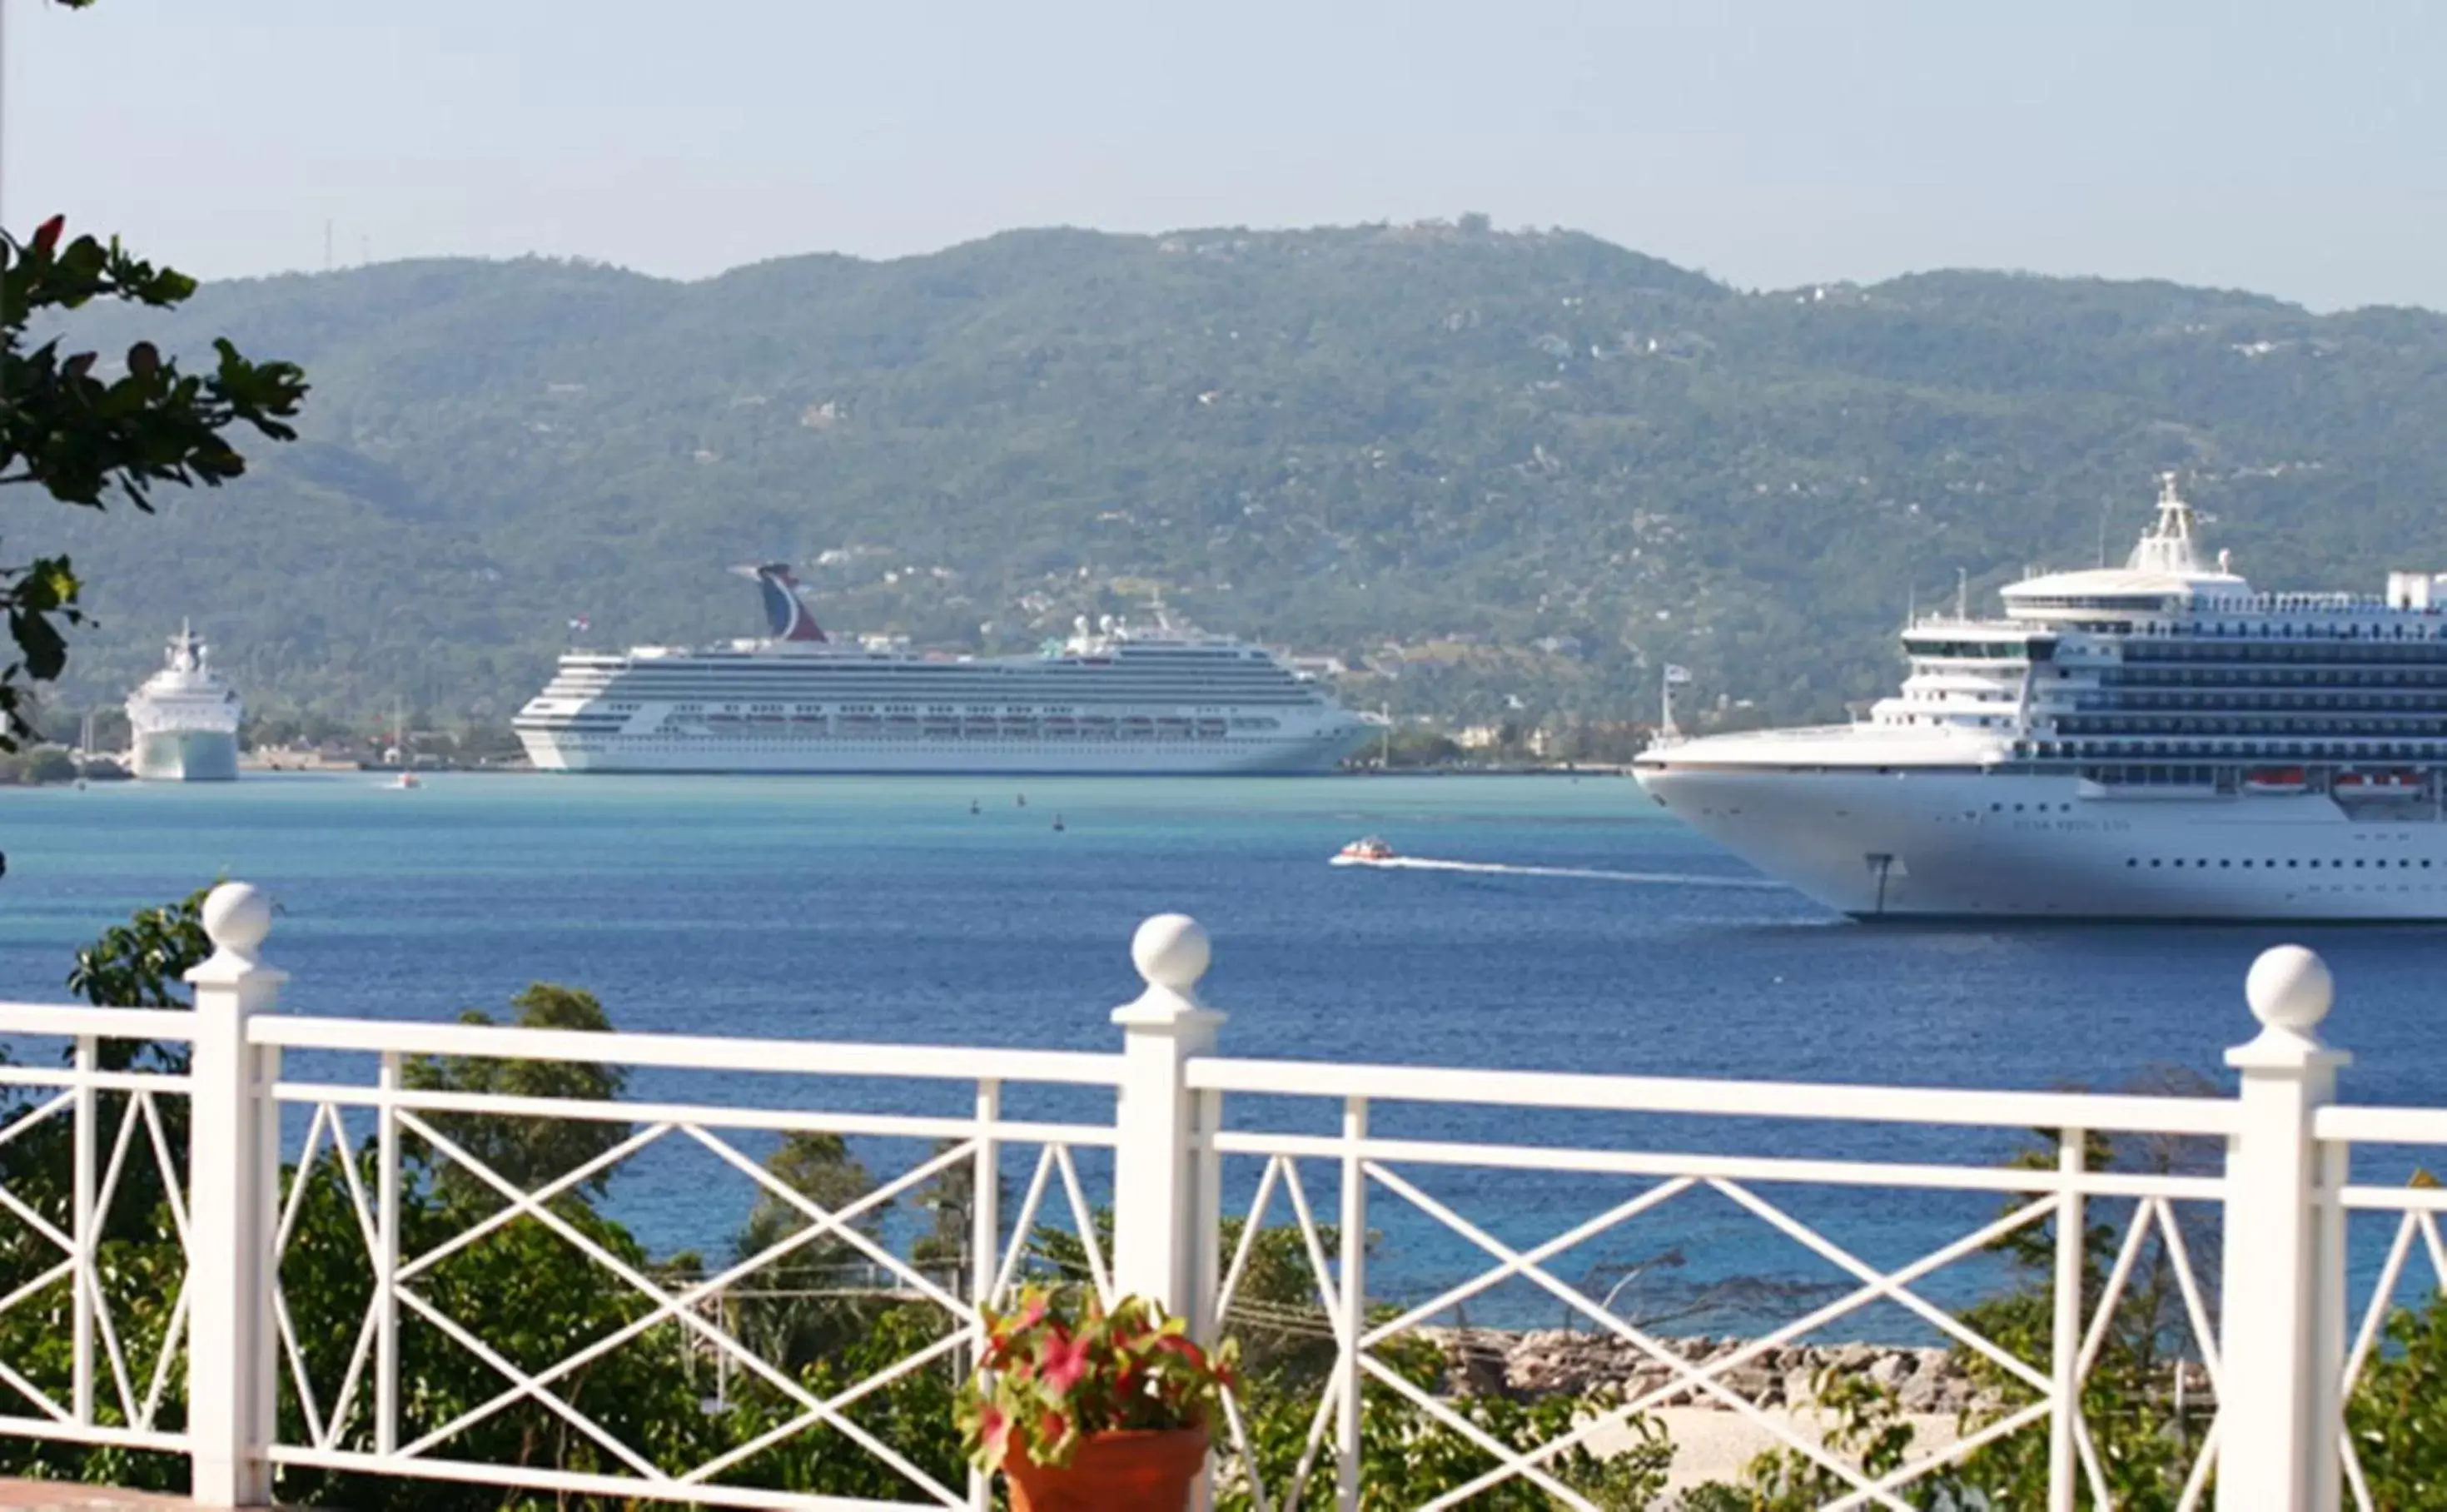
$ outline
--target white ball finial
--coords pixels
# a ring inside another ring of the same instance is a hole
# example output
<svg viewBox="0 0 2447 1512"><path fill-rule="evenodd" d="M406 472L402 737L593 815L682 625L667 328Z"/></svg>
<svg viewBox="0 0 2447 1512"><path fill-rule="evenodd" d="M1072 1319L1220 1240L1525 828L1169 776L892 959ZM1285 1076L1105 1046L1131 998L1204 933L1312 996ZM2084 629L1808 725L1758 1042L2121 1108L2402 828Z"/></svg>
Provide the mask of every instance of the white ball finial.
<svg viewBox="0 0 2447 1512"><path fill-rule="evenodd" d="M1131 940L1131 958L1136 969L1148 984L1189 995L1209 966L1212 952L1206 932L1194 918L1178 913L1154 916L1141 923Z"/></svg>
<svg viewBox="0 0 2447 1512"><path fill-rule="evenodd" d="M2257 1020L2267 1028L2304 1035L2325 1018L2333 1001L2333 980L2328 968L2316 953L2297 945L2280 945L2264 952L2250 968L2246 984L2247 1000Z"/></svg>
<svg viewBox="0 0 2447 1512"><path fill-rule="evenodd" d="M209 893L201 908L201 925L217 949L252 958L271 928L273 914L270 897L250 884L233 881L219 884Z"/></svg>

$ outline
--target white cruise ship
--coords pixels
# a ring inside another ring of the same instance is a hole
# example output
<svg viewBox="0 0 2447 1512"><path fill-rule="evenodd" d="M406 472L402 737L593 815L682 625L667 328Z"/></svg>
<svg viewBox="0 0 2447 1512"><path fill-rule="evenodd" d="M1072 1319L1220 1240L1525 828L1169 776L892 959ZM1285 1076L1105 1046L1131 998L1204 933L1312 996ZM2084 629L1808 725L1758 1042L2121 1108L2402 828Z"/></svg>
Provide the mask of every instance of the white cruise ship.
<svg viewBox="0 0 2447 1512"><path fill-rule="evenodd" d="M237 731L243 710L237 692L209 668L206 644L185 624L169 642L165 666L132 693L125 706L131 728L130 769L137 778L170 781L231 781L237 776Z"/></svg>
<svg viewBox="0 0 2447 1512"><path fill-rule="evenodd" d="M1331 771L1373 728L1268 652L1228 637L1107 621L1031 656L976 658L834 641L808 614L787 565L735 568L760 585L771 635L708 649L637 647L624 653L567 652L549 685L519 712L513 726L536 767L562 771L741 773L931 772L935 773L1280 774Z"/></svg>
<svg viewBox="0 0 2447 1512"><path fill-rule="evenodd" d="M2447 917L2447 575L2392 572L2384 595L2255 592L2221 554L2206 566L2196 551L2196 519L2170 479L2128 566L2038 576L2002 589L2002 617L1919 618L1903 634L1910 671L1900 690L1855 725L1660 741L1638 758L1634 776L1652 798L1756 867L1854 917L2172 919L2402 920Z"/></svg>

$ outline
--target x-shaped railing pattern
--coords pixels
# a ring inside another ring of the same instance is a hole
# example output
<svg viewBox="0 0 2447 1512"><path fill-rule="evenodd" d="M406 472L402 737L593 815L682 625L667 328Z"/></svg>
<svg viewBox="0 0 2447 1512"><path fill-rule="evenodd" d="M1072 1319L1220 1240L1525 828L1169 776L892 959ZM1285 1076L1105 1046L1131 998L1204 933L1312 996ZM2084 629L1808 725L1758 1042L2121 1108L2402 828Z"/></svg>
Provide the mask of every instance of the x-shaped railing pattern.
<svg viewBox="0 0 2447 1512"><path fill-rule="evenodd" d="M2403 1212L2343 1368L2339 1402L2349 1399L2377 1348L2404 1278L2417 1238L2420 1243L2437 1287L2447 1291L2447 1251L2437 1211L2417 1208ZM2361 1512L2374 1512L2375 1502L2350 1434L2340 1425L2340 1454L2348 1487Z"/></svg>
<svg viewBox="0 0 2447 1512"><path fill-rule="evenodd" d="M2163 1197L2139 1198L2077 1356L2076 1382L2086 1380L2107 1338L2116 1303L2121 1299L2152 1230L2158 1234L2184 1305L2187 1321L2216 1402L2225 1402L2219 1344L2190 1252L2169 1200ZM2220 1419L2214 1414L2205 1430L2177 1503L2177 1512L2191 1512L2200 1505L2215 1465ZM2096 1506L2106 1507L2113 1504L2087 1421L2077 1415L2075 1423L2081 1464Z"/></svg>
<svg viewBox="0 0 2447 1512"><path fill-rule="evenodd" d="M568 1424L637 1478L667 1494L693 1486L713 1489L720 1475L811 1427L828 1427L898 1473L938 1506L966 1507L971 1497L945 1484L847 1415L856 1402L933 1363L978 1345L982 1322L977 1310L871 1237L858 1222L914 1188L978 1156L978 1139L955 1142L901 1175L833 1209L816 1202L708 1127L678 1122L654 1122L535 1190L522 1189L413 1110L395 1108L399 1127L500 1197L503 1205L418 1256L403 1257L388 1282L396 1302L503 1378L499 1393L397 1447L397 1459L432 1461L452 1439L520 1402L530 1402ZM845 1245L951 1316L953 1331L837 1393L821 1397L750 1348L718 1319L720 1298L754 1274L826 1238ZM803 1226L718 1272L681 1286L667 1285L614 1254L554 1208L553 1201L673 1135L692 1141L806 1220ZM554 1389L586 1366L667 1322L692 1332L699 1346L761 1381L798 1409L788 1420L696 1465L676 1471L658 1465ZM650 1306L643 1313L542 1370L523 1370L417 1289L443 1262L521 1219L535 1220ZM318 1161L335 1162L377 1285L329 1407L317 1393L283 1290L275 1282L275 1315L312 1449L338 1451L371 1427L356 1409L383 1323L379 1201L398 1201L398 1193L369 1193L339 1105L316 1104L278 1224L275 1257L287 1254ZM1016 1284L1050 1188L1059 1179L1098 1295L1111 1301L1114 1287L1072 1152L1066 1143L1045 1143L1002 1255L978 1257L996 1277L987 1300L997 1303Z"/></svg>
<svg viewBox="0 0 2447 1512"><path fill-rule="evenodd" d="M71 1286L71 1305L87 1312L106 1364L123 1425L140 1433L154 1432L180 1357L191 1303L182 1269L158 1350L147 1372L132 1369L98 1264L101 1232L114 1207L140 1125L161 1184L181 1257L189 1253L189 1219L184 1186L153 1088L141 1087L125 1093L107 1161L98 1175L89 1201L76 1201L68 1229L62 1229L18 1195L0 1184L0 1206L62 1255L61 1258L0 1299L3 1315L65 1280ZM55 1424L94 1427L89 1360L79 1358L74 1368L81 1378L71 1384L72 1402L65 1405L7 1362L0 1360L0 1381ZM94 1089L70 1086L28 1110L0 1133L0 1145L9 1144L65 1112L73 1120L102 1116Z"/></svg>
<svg viewBox="0 0 2447 1512"><path fill-rule="evenodd" d="M2053 1379L1911 1289L1920 1279L2073 1205L2058 1193L2037 1197L1972 1232L1894 1269L1877 1269L1743 1183L1724 1177L1668 1178L1531 1248L1508 1246L1381 1162L1361 1160L1359 1179L1393 1194L1492 1258L1494 1265L1356 1336L1338 1322L1337 1369L1311 1419L1300 1456L1281 1491L1281 1512L1295 1512L1318 1465L1340 1394L1355 1389L1354 1371L1395 1393L1429 1420L1473 1445L1495 1463L1480 1476L1419 1504L1422 1512L1456 1506L1508 1479L1525 1479L1568 1507L1598 1510L1547 1467L1553 1460L1632 1418L1687 1392L1709 1397L1850 1487L1830 1509L1873 1504L1909 1512L1896 1492L1912 1482L2048 1418L2058 1407ZM1900 1305L1958 1346L1978 1354L2037 1394L2037 1399L1875 1480L1733 1389L1726 1377L1765 1354L1882 1299ZM1546 1262L1687 1192L1703 1187L1718 1193L1854 1279L1854 1289L1717 1358L1698 1363L1550 1272ZM1529 1281L1665 1370L1665 1382L1601 1412L1586 1413L1570 1430L1525 1452L1504 1444L1449 1404L1407 1379L1370 1351L1463 1302L1514 1278ZM2075 1370L2076 1395L2107 1342L2117 1309L2152 1232L2158 1234L2213 1388L2219 1378L2215 1335L2182 1232L2165 1197L2138 1198L2113 1267L2088 1317ZM1354 1316L1327 1254L1294 1155L1267 1156L1236 1248L1216 1294L1214 1316L1227 1321L1277 1191L1285 1195L1308 1261L1318 1304L1330 1320ZM1237 1393L1226 1393L1224 1411L1233 1471L1261 1512L1274 1512ZM2076 1402L2072 1426L2081 1467L2096 1506L2112 1504L2096 1444ZM2215 1425L2212 1421L2189 1476L2178 1512L2197 1507L2214 1463Z"/></svg>

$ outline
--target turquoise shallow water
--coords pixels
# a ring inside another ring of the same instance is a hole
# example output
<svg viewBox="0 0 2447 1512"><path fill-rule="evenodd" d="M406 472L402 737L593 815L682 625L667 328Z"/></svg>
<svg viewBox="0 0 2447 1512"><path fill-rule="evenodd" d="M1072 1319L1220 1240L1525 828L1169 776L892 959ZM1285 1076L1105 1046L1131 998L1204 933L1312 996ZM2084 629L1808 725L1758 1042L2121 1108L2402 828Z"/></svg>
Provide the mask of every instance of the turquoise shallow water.
<svg viewBox="0 0 2447 1512"><path fill-rule="evenodd" d="M494 1005L539 978L589 987L627 1030L1109 1049L1108 1011L1136 991L1126 940L1145 915L1176 908L1201 917L1216 941L1206 996L1228 1012L1227 1052L1358 1061L1966 1086L2126 1086L2173 1068L2220 1079L2222 1049L2249 1036L2240 982L2256 950L2288 936L2323 949L2341 981L2330 1037L2359 1053L2344 1084L2354 1101L2447 1102L2447 930L1868 928L1835 919L1663 818L1622 778L1283 780L583 779L443 774L407 794L370 775L257 777L227 786L0 790L0 995L57 999L70 951L130 911L226 875L266 886L282 909L269 950L293 975L284 1011L428 1019ZM1968 1145L1906 1130L1738 1126L1387 1107L1376 1126L1456 1138L1575 1138L1681 1147L2001 1157L2012 1137ZM1678 1250L1675 1286L1816 1267L1719 1200L1694 1198L1584 1259L1591 1268ZM748 1201L681 1159L646 1157L615 1185L614 1204L659 1247L717 1242ZM1449 1171L1435 1188L1510 1238L1543 1238L1622 1196L1603 1183ZM1812 1192L1793 1200L1885 1262L1958 1233L1994 1206ZM1415 1289L1456 1274L1468 1257L1385 1197L1383 1282ZM1382 833L1407 855L1675 880L1331 868L1325 859L1360 833ZM844 1087L837 1099L877 1103L906 1092ZM875 1149L878 1169L900 1169L906 1154ZM683 1080L640 1090L707 1093Z"/></svg>

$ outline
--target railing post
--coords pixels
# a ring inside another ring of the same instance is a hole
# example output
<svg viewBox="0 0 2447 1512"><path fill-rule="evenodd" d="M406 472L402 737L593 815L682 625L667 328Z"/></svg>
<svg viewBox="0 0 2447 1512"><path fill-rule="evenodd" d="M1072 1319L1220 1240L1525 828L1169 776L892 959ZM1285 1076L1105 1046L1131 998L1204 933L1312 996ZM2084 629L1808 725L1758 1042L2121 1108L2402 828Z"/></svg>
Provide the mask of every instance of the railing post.
<svg viewBox="0 0 2447 1512"><path fill-rule="evenodd" d="M1206 1301L1195 1295L1200 1244L1194 1222L1205 1207L1197 1191L1198 1168L1193 1141L1196 1097L1185 1085L1185 1068L1190 1058L1212 1051L1225 1014L1201 1005L1195 991L1210 961L1210 945L1203 928L1187 916L1169 914L1148 918L1133 935L1130 955L1147 987L1138 999L1114 1011L1110 1019L1124 1030L1124 1065L1118 1100L1114 1195L1114 1284L1121 1293L1158 1299L1168 1311L1196 1318Z"/></svg>
<svg viewBox="0 0 2447 1512"><path fill-rule="evenodd" d="M1334 1321L1337 1343L1336 1426L1337 1507L1343 1512L1353 1512L1361 1505L1361 1442L1366 1375L1362 1341L1367 1320L1366 1172L1359 1146L1368 1134L1369 1105L1363 1097L1346 1098L1342 1114L1343 1154L1338 1218L1340 1251L1337 1278L1338 1315Z"/></svg>
<svg viewBox="0 0 2447 1512"><path fill-rule="evenodd" d="M2338 1504L2339 1476L2333 1407L2340 1366L2335 1331L2323 1326L2326 1290L2343 1286L2343 1276L2321 1275L2319 1165L2311 1127L2315 1110L2333 1100L2337 1071L2351 1057L2324 1047L2315 1033L2334 996L2330 973L2317 955L2299 946L2280 946L2262 954L2248 975L2247 997L2263 1031L2249 1044L2228 1051L2227 1062L2240 1072L2241 1129L2229 1143L2227 1163L2218 1466L2218 1512L2326 1512Z"/></svg>
<svg viewBox="0 0 2447 1512"><path fill-rule="evenodd" d="M196 1023L192 1066L189 1285L191 1295L187 1393L195 1502L205 1507L269 1506L272 1476L265 1451L275 1434L276 1408L272 1296L279 1124L269 1085L277 1075L276 1052L249 1045L249 1017L273 1011L285 973L262 965L257 953L273 919L270 899L252 886L232 881L214 888L202 907L202 923L216 953L185 975L193 990Z"/></svg>
<svg viewBox="0 0 2447 1512"><path fill-rule="evenodd" d="M2087 1148L2087 1131L2071 1127L2059 1130L2058 1171L2066 1184L2059 1191L2057 1217L2051 1370L2052 1391L2049 1458L2049 1512L2075 1512L2079 1485L2078 1439L2083 1408L2079 1358L2083 1331L2086 1261L2085 1203L2072 1184L2083 1172Z"/></svg>
<svg viewBox="0 0 2447 1512"><path fill-rule="evenodd" d="M996 1079L982 1079L977 1086L974 1106L977 1126L976 1149L972 1157L971 1224L967 1283L969 1302L979 1314L996 1302L996 1292L1000 1271L1001 1248L999 1202L1000 1145L995 1134L1001 1118L1001 1083ZM990 1512L994 1504L993 1478L972 1465L966 1488L972 1512ZM970 1370L977 1370L981 1345L970 1354ZM1027 1236L1016 1236L1015 1245L1024 1242Z"/></svg>
<svg viewBox="0 0 2447 1512"><path fill-rule="evenodd" d="M389 1099L402 1089L403 1060L398 1051L385 1051L378 1064L378 1087L387 1098L377 1111L377 1252L374 1257L375 1382L374 1435L376 1454L389 1455L397 1452L400 1398L398 1280L404 1191L398 1106ZM276 1107L266 1114L276 1122Z"/></svg>
<svg viewBox="0 0 2447 1512"><path fill-rule="evenodd" d="M86 1427L94 1424L96 1313L100 1300L100 1279L97 1261L103 1216L97 1213L99 1096L93 1079L100 1071L99 1042L94 1036L79 1036L74 1045L74 1068L78 1079L73 1091L71 1227L73 1245L71 1347L71 1420Z"/></svg>

